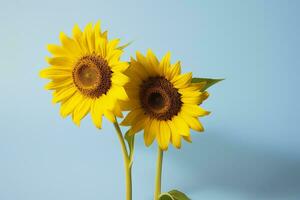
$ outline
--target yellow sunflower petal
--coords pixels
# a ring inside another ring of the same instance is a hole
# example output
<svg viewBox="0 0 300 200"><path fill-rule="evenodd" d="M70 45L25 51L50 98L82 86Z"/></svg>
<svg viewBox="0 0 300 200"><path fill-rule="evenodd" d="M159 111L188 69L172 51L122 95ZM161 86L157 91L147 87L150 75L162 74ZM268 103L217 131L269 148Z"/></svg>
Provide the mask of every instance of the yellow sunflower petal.
<svg viewBox="0 0 300 200"><path fill-rule="evenodd" d="M95 34L92 23L91 24L91 28L88 29L88 32L86 32L86 35L89 46L91 52L94 52L95 50Z"/></svg>
<svg viewBox="0 0 300 200"><path fill-rule="evenodd" d="M67 69L59 67L49 67L47 68L46 68L40 71L40 74L39 74L41 78L45 78L52 79L52 77L67 77L65 78L73 76L72 75L72 71L69 69Z"/></svg>
<svg viewBox="0 0 300 200"><path fill-rule="evenodd" d="M91 114L92 120L95 126L100 129L102 128L102 117L103 115L101 105L101 101L102 100L98 99L94 101L91 106Z"/></svg>
<svg viewBox="0 0 300 200"><path fill-rule="evenodd" d="M189 127L188 126L184 120L179 116L176 116L172 118L172 120L174 124L177 128L179 133L180 133L180 135L184 136L188 136L190 133Z"/></svg>
<svg viewBox="0 0 300 200"><path fill-rule="evenodd" d="M80 48L81 50L81 54L84 55L88 53L89 52L88 45L87 47L83 32L81 31L79 26L76 24L73 28L72 33L73 31L73 37L76 42Z"/></svg>
<svg viewBox="0 0 300 200"><path fill-rule="evenodd" d="M120 118L123 118L122 109L119 103L116 103L113 110L114 115Z"/></svg>
<svg viewBox="0 0 300 200"><path fill-rule="evenodd" d="M192 143L191 135L187 136L183 136L183 139L188 142L191 143Z"/></svg>
<svg viewBox="0 0 300 200"><path fill-rule="evenodd" d="M184 88L188 86L191 82L192 77L192 73L190 73L192 72L188 73L177 76L170 81L173 83L173 84L175 88Z"/></svg>
<svg viewBox="0 0 300 200"><path fill-rule="evenodd" d="M102 100L103 107L106 107L104 108L110 111L113 111L114 106L117 101L117 99L112 95L112 91L111 89L107 95L103 95L101 96Z"/></svg>
<svg viewBox="0 0 300 200"><path fill-rule="evenodd" d="M108 61L109 65L112 65L119 62L121 56L123 52L123 51L117 49L111 52L107 52L106 59Z"/></svg>
<svg viewBox="0 0 300 200"><path fill-rule="evenodd" d="M177 91L181 94L182 97L190 97L188 98L193 97L201 97L202 95L200 91L196 91L186 90L186 88L182 88Z"/></svg>
<svg viewBox="0 0 300 200"><path fill-rule="evenodd" d="M75 41L67 36L65 33L61 32L60 35L60 40L62 44L64 49L69 52L70 52L71 55L76 56L76 57L81 55L81 51L80 51L79 47Z"/></svg>
<svg viewBox="0 0 300 200"><path fill-rule="evenodd" d="M118 84L116 85L122 86L126 84L129 80L128 76L125 75L121 73L113 73L111 80L113 83L114 84Z"/></svg>
<svg viewBox="0 0 300 200"><path fill-rule="evenodd" d="M76 92L76 88L72 86L71 87L65 88L63 88L59 91L54 93L53 96L52 102L55 103L59 102L68 98L74 94Z"/></svg>
<svg viewBox="0 0 300 200"><path fill-rule="evenodd" d="M155 137L160 130L159 123L159 121L155 119L152 119L151 124L149 127L149 130L147 131L149 131L151 135L155 135Z"/></svg>
<svg viewBox="0 0 300 200"><path fill-rule="evenodd" d="M123 87L117 86L118 85L113 85L111 88L112 92L113 90L114 95L117 99L125 101L128 100L128 96L126 92Z"/></svg>
<svg viewBox="0 0 300 200"><path fill-rule="evenodd" d="M135 109L137 110L133 110L129 112L125 118L121 123L122 126L130 126L132 124L137 122L144 114L142 109Z"/></svg>
<svg viewBox="0 0 300 200"><path fill-rule="evenodd" d="M93 27L92 23L88 23L85 28L84 31L84 41L86 45L87 48L88 46L89 53L93 53L93 52L95 48L94 49L94 44L92 36L93 31Z"/></svg>
<svg viewBox="0 0 300 200"><path fill-rule="evenodd" d="M181 137L176 126L175 126L174 122L169 120L170 121L167 121L168 124L170 128L171 132L171 140L173 145L177 148L181 148Z"/></svg>
<svg viewBox="0 0 300 200"><path fill-rule="evenodd" d="M60 111L61 116L64 118L66 117L73 112L77 105L82 102L83 98L82 94L78 93L80 92L75 92L75 94L70 98L66 101L62 103Z"/></svg>
<svg viewBox="0 0 300 200"><path fill-rule="evenodd" d="M168 145L170 140L171 134L170 128L167 122L163 121L160 121L159 127L160 125L160 130L157 134L157 136L156 134L157 140L159 145L162 150L166 150L168 149Z"/></svg>
<svg viewBox="0 0 300 200"><path fill-rule="evenodd" d="M151 132L150 129L150 125L151 127L152 120L149 120L149 123L145 124L144 133L144 141L146 146L149 147L153 142L156 136L155 132Z"/></svg>
<svg viewBox="0 0 300 200"><path fill-rule="evenodd" d="M100 35L101 31L101 23L99 19L95 24L94 29L95 34L95 38L97 38L98 34L95 33L99 33Z"/></svg>
<svg viewBox="0 0 300 200"><path fill-rule="evenodd" d="M76 41L80 41L82 34L82 32L78 24L75 24L72 31L73 35L73 37Z"/></svg>
<svg viewBox="0 0 300 200"><path fill-rule="evenodd" d="M179 117L182 117L188 125L188 126L194 130L201 132L205 130L204 129L202 125L198 119L189 115L183 113L179 115L181 116Z"/></svg>
<svg viewBox="0 0 300 200"><path fill-rule="evenodd" d="M131 59L130 66L128 70L128 73L132 75L130 76L133 76L142 80L146 79L148 77L148 73L142 65L132 58ZM133 81L135 80L134 78Z"/></svg>
<svg viewBox="0 0 300 200"><path fill-rule="evenodd" d="M128 62L118 62L109 66L111 67L111 68L113 72L123 72L128 68L129 64Z"/></svg>
<svg viewBox="0 0 300 200"><path fill-rule="evenodd" d="M184 104L188 104L199 105L203 100L203 98L201 97L182 97L181 100Z"/></svg>
<svg viewBox="0 0 300 200"><path fill-rule="evenodd" d="M151 67L158 67L160 63L159 62L158 60L151 49L149 49L147 53L147 56L149 60L151 65L153 66Z"/></svg>
<svg viewBox="0 0 300 200"><path fill-rule="evenodd" d="M206 84L206 82L201 82L199 83L191 83L186 89L185 87L186 90L197 91L201 91Z"/></svg>
<svg viewBox="0 0 300 200"><path fill-rule="evenodd" d="M177 76L181 73L181 64L179 60L176 64L172 65L171 64L171 69L169 71L167 75L168 80L171 80Z"/></svg>
<svg viewBox="0 0 300 200"><path fill-rule="evenodd" d="M120 43L120 39L112 39L114 40L110 40L107 45L107 50L108 54L112 53L116 50L120 51L117 49L118 44Z"/></svg>
<svg viewBox="0 0 300 200"><path fill-rule="evenodd" d="M60 46L52 44L48 44L50 45L47 45L47 48L49 52L55 56L62 56L62 57L67 55L68 54L66 50Z"/></svg>
<svg viewBox="0 0 300 200"><path fill-rule="evenodd" d="M105 110L104 112L104 116L110 121L113 123L117 122L116 121L115 115L114 115L112 111L108 110Z"/></svg>
<svg viewBox="0 0 300 200"><path fill-rule="evenodd" d="M139 100L135 99L130 99L132 100L124 101L120 100L117 102L119 102L122 109L122 110L127 111L136 109L140 108Z"/></svg>
<svg viewBox="0 0 300 200"><path fill-rule="evenodd" d="M162 74L160 75L166 75L170 66L171 54L169 51L162 59L161 63L160 61L160 66L161 72Z"/></svg>
<svg viewBox="0 0 300 200"><path fill-rule="evenodd" d="M72 67L74 63L73 60L68 57L54 57L52 58L46 58L47 62L51 65L65 67Z"/></svg>
<svg viewBox="0 0 300 200"><path fill-rule="evenodd" d="M140 131L145 127L145 124L149 123L149 119L148 117L144 117L140 119L139 122L132 124L132 126L129 131L129 135L132 135L139 132Z"/></svg>
<svg viewBox="0 0 300 200"><path fill-rule="evenodd" d="M52 81L47 84L46 86L45 84L45 89L48 90L53 90L66 87L70 87L73 83L73 81L70 77L70 79L64 79L63 81L55 82L57 81Z"/></svg>
<svg viewBox="0 0 300 200"><path fill-rule="evenodd" d="M73 121L76 125L80 126L80 122L82 118L83 118L87 115L91 108L92 99L86 99L82 101L76 108L73 113Z"/></svg>
<svg viewBox="0 0 300 200"><path fill-rule="evenodd" d="M205 110L197 105L183 104L182 106L182 110L187 113L191 115L192 116L196 117L201 116L205 116L209 114L210 114L210 112Z"/></svg>
<svg viewBox="0 0 300 200"><path fill-rule="evenodd" d="M107 54L106 49L107 51L106 45L107 47L107 40L105 39L99 39L98 42L97 50L103 58L106 58Z"/></svg>
<svg viewBox="0 0 300 200"><path fill-rule="evenodd" d="M108 31L103 31L105 32L101 33L101 37L105 38L107 41L108 36L106 35L108 35Z"/></svg>
<svg viewBox="0 0 300 200"><path fill-rule="evenodd" d="M136 52L137 62L141 63L140 64L140 66L142 66L149 76L153 76L158 75L158 74L155 68L150 67L148 62L146 58L138 51Z"/></svg>
<svg viewBox="0 0 300 200"><path fill-rule="evenodd" d="M146 59L147 57L147 65L150 65L149 68L154 69L152 70L156 72L156 74L161 75L163 75L164 71L163 72L163 68L160 64L158 60L150 48L147 52Z"/></svg>

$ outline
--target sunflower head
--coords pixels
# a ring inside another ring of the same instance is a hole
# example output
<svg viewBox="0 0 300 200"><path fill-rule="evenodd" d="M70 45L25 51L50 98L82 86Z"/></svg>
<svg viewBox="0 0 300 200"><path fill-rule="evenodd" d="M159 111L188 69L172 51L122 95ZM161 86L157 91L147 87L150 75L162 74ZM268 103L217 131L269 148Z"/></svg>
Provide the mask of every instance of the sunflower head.
<svg viewBox="0 0 300 200"><path fill-rule="evenodd" d="M48 49L53 56L47 59L50 66L40 72L40 76L52 80L46 85L46 89L54 90L53 97L53 103L61 103L60 114L64 117L72 115L73 122L79 125L82 118L84 118L89 112L96 127L101 128L102 120L103 115L107 117L110 121L115 122L115 116L122 117L121 109L119 103L120 100L127 101L128 97L124 89L124 84L128 82L128 77L123 73L128 67L128 63L120 61L120 57L122 54L122 47L118 47L119 39L108 40L107 36L107 32L101 32L99 21L94 25L89 23L82 32L78 25L74 25L72 38L62 33L60 35L61 45L48 45Z"/></svg>
<svg viewBox="0 0 300 200"><path fill-rule="evenodd" d="M144 129L144 141L147 146L151 145L156 138L161 149L166 150L170 142L177 148L181 148L181 138L191 142L190 133L190 128L199 131L204 131L203 127L198 118L209 114L209 112L198 106L208 97L208 92L199 92L204 85L201 83L192 83L192 73L181 74L181 67L180 62L173 64L170 63L170 53L166 54L160 62L150 49L145 57L138 51L135 58L131 58L130 66L126 72L131 80L124 86L129 96L129 101L124 104L123 108L130 111L124 120L121 124L127 126L131 126L128 133L132 135Z"/></svg>

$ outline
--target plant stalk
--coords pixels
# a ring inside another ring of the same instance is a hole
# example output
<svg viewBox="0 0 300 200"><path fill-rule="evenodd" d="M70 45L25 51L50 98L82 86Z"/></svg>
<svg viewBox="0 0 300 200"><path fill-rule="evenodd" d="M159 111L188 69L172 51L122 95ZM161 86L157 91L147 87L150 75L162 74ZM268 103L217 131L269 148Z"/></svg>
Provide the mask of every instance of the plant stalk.
<svg viewBox="0 0 300 200"><path fill-rule="evenodd" d="M129 156L124 139L123 135L119 126L118 122L116 121L114 124L115 130L116 128L117 135L119 139L121 146L123 155L124 163L125 172L126 184L126 200L132 200L132 181L131 170L132 168L130 164L130 160Z"/></svg>
<svg viewBox="0 0 300 200"><path fill-rule="evenodd" d="M159 196L161 193L161 180L162 172L163 156L163 150L158 146L157 163L156 170L156 174L155 187L154 200L159 200Z"/></svg>

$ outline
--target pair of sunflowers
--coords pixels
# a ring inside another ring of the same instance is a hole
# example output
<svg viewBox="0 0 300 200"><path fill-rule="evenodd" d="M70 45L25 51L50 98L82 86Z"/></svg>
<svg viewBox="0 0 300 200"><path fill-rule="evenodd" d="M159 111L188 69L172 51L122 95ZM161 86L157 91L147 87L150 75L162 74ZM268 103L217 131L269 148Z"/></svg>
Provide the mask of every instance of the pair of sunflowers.
<svg viewBox="0 0 300 200"><path fill-rule="evenodd" d="M191 143L190 128L197 131L204 131L203 127L198 118L209 114L209 112L198 106L209 96L205 89L207 82L192 82L192 73L181 74L181 62L171 64L169 52L159 61L152 51L148 50L147 54L143 55L138 51L135 58L131 57L130 62L121 61L120 58L126 45L120 47L118 39L108 40L107 31L102 32L99 22L94 25L89 23L82 32L77 24L73 27L72 38L61 32L60 37L61 45L48 45L48 49L53 56L46 59L50 66L40 72L40 76L52 80L45 87L49 90L53 90L53 103L61 103L60 113L62 117L72 116L73 122L78 125L85 116L89 114L95 126L101 129L103 115L114 124L120 134L120 129L116 117L123 118L123 111L129 111L126 118L119 124L130 127L126 134L130 146L134 135L143 130L145 145L150 146L156 138L160 150L167 150L170 142L177 148L181 148L181 138ZM123 149L127 154L127 158L131 157L129 151L125 149L123 139Z"/></svg>

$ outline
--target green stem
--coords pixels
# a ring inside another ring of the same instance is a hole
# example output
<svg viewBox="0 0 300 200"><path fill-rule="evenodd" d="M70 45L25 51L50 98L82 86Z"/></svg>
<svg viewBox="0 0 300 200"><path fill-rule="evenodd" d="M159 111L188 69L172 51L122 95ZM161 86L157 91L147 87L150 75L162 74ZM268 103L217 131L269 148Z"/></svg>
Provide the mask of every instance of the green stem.
<svg viewBox="0 0 300 200"><path fill-rule="evenodd" d="M160 193L161 195L161 184L162 168L163 156L163 152L161 148L158 146L157 164L156 169L156 174L155 189L154 200L158 200L159 198Z"/></svg>
<svg viewBox="0 0 300 200"><path fill-rule="evenodd" d="M114 126L116 130L121 146L124 160L125 173L126 181L126 200L132 200L132 186L131 169L130 160L126 146L123 135L119 126L118 122L116 121L114 124Z"/></svg>

